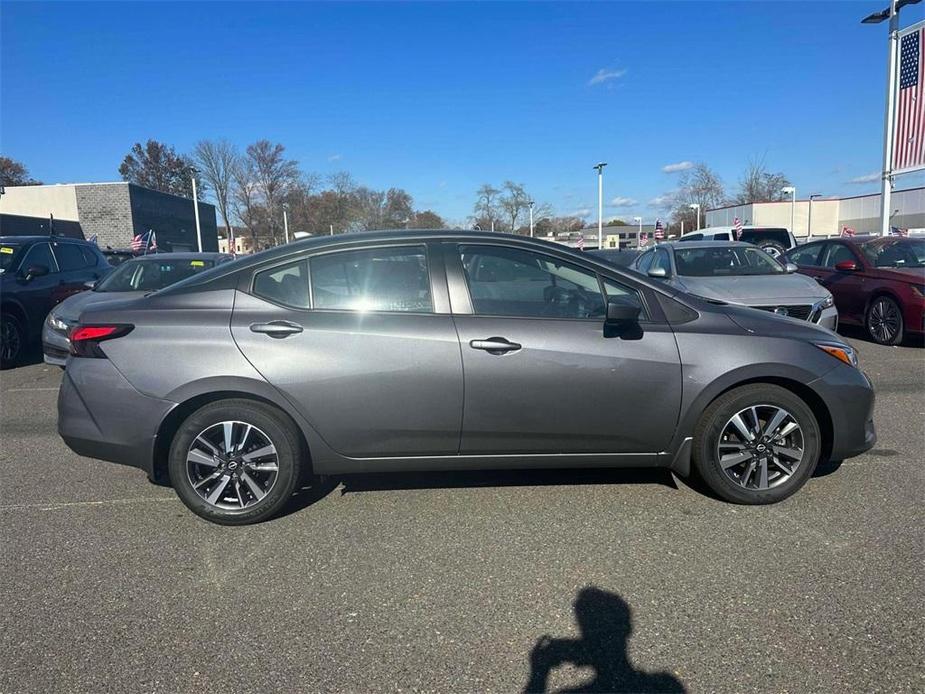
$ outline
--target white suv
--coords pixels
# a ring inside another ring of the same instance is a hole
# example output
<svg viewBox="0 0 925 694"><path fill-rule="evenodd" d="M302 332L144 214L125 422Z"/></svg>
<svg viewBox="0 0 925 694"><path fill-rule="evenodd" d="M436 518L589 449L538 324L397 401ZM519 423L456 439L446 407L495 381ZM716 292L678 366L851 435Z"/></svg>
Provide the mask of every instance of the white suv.
<svg viewBox="0 0 925 694"><path fill-rule="evenodd" d="M784 253L796 247L796 243L792 234L785 228L743 226L741 235L736 237L735 228L730 226L712 227L685 234L677 241L740 241L756 245L773 257L778 258Z"/></svg>

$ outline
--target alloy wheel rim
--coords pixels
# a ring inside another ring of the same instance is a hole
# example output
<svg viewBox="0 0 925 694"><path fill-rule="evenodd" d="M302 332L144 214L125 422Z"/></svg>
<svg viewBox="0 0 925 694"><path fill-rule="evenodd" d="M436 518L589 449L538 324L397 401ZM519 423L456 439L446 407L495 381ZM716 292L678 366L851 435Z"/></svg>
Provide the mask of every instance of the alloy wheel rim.
<svg viewBox="0 0 925 694"><path fill-rule="evenodd" d="M266 433L250 423L235 420L216 423L206 428L194 438L188 449L186 463L188 481L198 496L212 506L223 510L238 511L254 506L266 497L274 487L279 474L279 461L276 447Z"/></svg>
<svg viewBox="0 0 925 694"><path fill-rule="evenodd" d="M873 304L871 311L870 328L875 337L882 342L888 342L894 338L899 328L899 315L896 306L891 302L884 299L880 299Z"/></svg>
<svg viewBox="0 0 925 694"><path fill-rule="evenodd" d="M795 474L803 461L805 444L802 429L794 416L779 406L767 404L759 404L741 410L731 417L723 428L716 446L716 458L725 475L740 487L753 491L769 489L783 484Z"/></svg>
<svg viewBox="0 0 925 694"><path fill-rule="evenodd" d="M0 330L0 354L4 360L11 360L18 353L20 346L20 340L18 332L10 322L4 321L2 324L2 330Z"/></svg>

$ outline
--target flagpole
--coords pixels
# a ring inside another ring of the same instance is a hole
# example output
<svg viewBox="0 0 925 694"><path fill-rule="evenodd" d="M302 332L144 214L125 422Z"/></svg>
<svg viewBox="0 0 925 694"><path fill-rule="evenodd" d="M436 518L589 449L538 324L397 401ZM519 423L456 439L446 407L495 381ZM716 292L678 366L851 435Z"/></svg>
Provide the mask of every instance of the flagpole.
<svg viewBox="0 0 925 694"><path fill-rule="evenodd" d="M881 206L880 210L881 222L881 236L889 236L890 228L890 214L892 183L892 163L894 132L895 97L896 87L896 69L898 45L899 18L896 6L896 0L890 0L890 8L887 78L887 88L885 112L883 158L881 189Z"/></svg>

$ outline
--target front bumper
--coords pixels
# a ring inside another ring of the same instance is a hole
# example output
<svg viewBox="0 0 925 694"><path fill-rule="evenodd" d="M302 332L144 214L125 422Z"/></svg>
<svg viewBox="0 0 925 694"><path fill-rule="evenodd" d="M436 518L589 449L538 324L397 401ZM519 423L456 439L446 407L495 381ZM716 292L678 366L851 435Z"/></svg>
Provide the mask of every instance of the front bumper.
<svg viewBox="0 0 925 694"><path fill-rule="evenodd" d="M819 325L835 332L838 326L838 310L833 306L821 310L815 318L814 322Z"/></svg>
<svg viewBox="0 0 925 694"><path fill-rule="evenodd" d="M146 396L135 389L107 359L75 358L71 360L64 374L58 398L58 433L71 450L80 455L141 468L151 477L153 473L154 448L157 432L166 415L175 407L176 403Z"/></svg>
<svg viewBox="0 0 925 694"><path fill-rule="evenodd" d="M831 418L832 432L832 445L829 458L835 462L860 455L873 447L877 440L873 417L875 401L875 394L871 382L861 370L845 365L838 365L831 371L811 384L815 391L821 396L827 407Z"/></svg>

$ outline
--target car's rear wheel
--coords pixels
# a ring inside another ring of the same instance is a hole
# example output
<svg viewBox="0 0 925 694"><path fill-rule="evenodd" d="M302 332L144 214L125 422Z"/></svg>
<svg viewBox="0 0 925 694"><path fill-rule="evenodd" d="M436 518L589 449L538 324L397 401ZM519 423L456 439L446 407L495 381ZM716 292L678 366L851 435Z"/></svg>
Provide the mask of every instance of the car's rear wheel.
<svg viewBox="0 0 925 694"><path fill-rule="evenodd" d="M904 326L902 312L898 304L889 296L878 296L869 305L865 319L865 324L868 333L872 340L882 345L896 345L902 342L904 335Z"/></svg>
<svg viewBox="0 0 925 694"><path fill-rule="evenodd" d="M171 481L179 497L193 512L211 522L230 525L242 525L263 521L277 514L290 499L300 478L302 447L298 433L289 418L277 409L259 402L239 399L228 399L207 404L190 415L177 430L172 442L168 462Z"/></svg>
<svg viewBox="0 0 925 694"><path fill-rule="evenodd" d="M693 443L693 462L699 475L715 494L728 501L745 504L766 504L781 501L796 492L811 476L817 464L821 449L821 437L818 423L810 407L799 397L787 389L771 384L752 384L733 389L720 396L705 410L696 428Z"/></svg>
<svg viewBox="0 0 925 694"><path fill-rule="evenodd" d="M23 350L25 339L23 329L18 319L11 315L3 315L0 318L0 365L4 368L14 365L20 357Z"/></svg>

